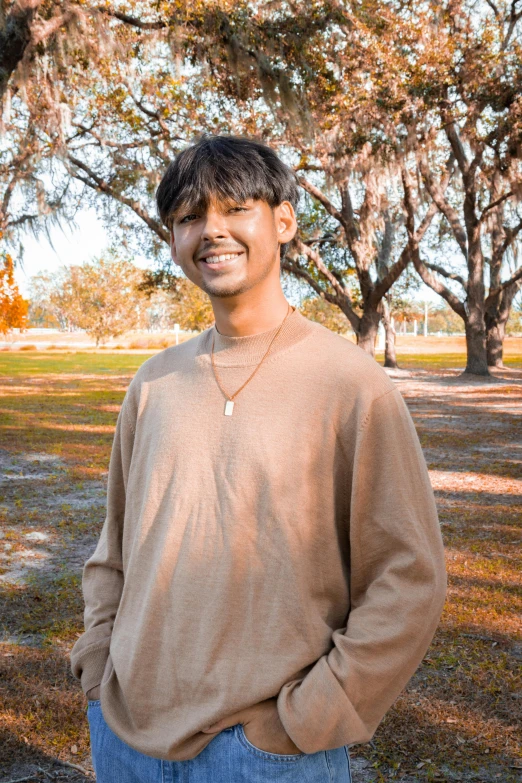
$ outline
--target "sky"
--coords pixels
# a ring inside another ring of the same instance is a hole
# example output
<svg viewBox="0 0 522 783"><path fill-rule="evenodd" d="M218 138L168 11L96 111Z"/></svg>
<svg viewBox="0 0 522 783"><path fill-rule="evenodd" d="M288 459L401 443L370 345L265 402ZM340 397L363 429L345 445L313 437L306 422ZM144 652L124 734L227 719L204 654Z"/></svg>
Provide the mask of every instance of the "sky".
<svg viewBox="0 0 522 783"><path fill-rule="evenodd" d="M23 263L15 268L15 276L22 296L28 296L30 277L42 271L53 272L63 265L80 264L102 253L110 245L110 240L101 220L94 210L84 210L77 215L77 229L61 229L57 227L51 228L50 233L53 246L50 245L46 237L42 235L37 239L28 234L24 239L25 253ZM415 296L418 301L426 301L438 304L442 300L429 288L423 284ZM134 257L134 263L144 269L147 265L147 259Z"/></svg>
<svg viewBox="0 0 522 783"><path fill-rule="evenodd" d="M77 229L53 227L50 231L52 246L43 234L37 239L28 234L24 238L24 252L23 266L16 264L15 275L20 291L24 296L28 296L30 277L41 272L53 272L63 265L81 264L102 253L110 245L110 240L102 222L94 210L85 210L77 215ZM137 266L144 267L148 266L145 259L133 258Z"/></svg>

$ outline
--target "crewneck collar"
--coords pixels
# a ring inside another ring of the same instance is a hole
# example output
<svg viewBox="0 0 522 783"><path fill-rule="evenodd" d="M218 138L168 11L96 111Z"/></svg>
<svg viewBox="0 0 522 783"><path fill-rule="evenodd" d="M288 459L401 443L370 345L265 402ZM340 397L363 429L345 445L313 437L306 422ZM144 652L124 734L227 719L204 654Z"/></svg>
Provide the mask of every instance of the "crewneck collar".
<svg viewBox="0 0 522 783"><path fill-rule="evenodd" d="M272 339L279 328L280 324L269 330L252 335L240 336L229 336L220 334L214 325L199 335L200 343L197 357L202 361L210 363L210 355L212 343L214 337L214 361L216 366L246 366L258 364L264 355ZM288 315L266 358L264 363L272 361L276 355L286 350L312 332L315 325L296 308L293 312Z"/></svg>

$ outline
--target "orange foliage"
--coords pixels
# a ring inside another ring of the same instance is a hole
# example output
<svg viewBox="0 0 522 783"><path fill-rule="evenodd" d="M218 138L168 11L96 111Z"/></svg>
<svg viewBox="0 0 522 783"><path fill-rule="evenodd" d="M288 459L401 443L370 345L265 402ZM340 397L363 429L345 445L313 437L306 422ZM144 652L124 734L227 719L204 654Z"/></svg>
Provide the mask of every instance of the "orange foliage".
<svg viewBox="0 0 522 783"><path fill-rule="evenodd" d="M0 334L6 334L14 328L27 329L27 315L29 302L22 297L18 289L14 276L14 264L11 256L6 253L3 260L3 268L0 267Z"/></svg>

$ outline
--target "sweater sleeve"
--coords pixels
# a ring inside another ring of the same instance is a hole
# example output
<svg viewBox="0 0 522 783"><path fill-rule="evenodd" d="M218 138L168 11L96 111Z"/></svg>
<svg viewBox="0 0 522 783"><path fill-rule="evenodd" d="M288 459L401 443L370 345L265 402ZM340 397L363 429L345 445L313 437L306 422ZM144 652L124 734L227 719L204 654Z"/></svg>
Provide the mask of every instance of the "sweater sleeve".
<svg viewBox="0 0 522 783"><path fill-rule="evenodd" d="M101 683L108 656L112 630L122 593L124 580L122 558L122 534L125 510L126 489L134 436L128 417L128 393L118 415L109 466L107 489L107 513L96 548L84 565L82 579L82 589L84 601L84 633L78 638L70 652L71 671L76 678L80 679L84 694Z"/></svg>
<svg viewBox="0 0 522 783"><path fill-rule="evenodd" d="M296 746L308 753L369 741L389 708L404 688L423 659L437 628L445 601L447 582L443 544L433 490L415 426L401 393L396 387L373 400L360 426L353 449L352 480L349 484L350 606L346 626L333 632L331 651L319 658L304 677L286 683L278 693L277 706L282 725Z"/></svg>

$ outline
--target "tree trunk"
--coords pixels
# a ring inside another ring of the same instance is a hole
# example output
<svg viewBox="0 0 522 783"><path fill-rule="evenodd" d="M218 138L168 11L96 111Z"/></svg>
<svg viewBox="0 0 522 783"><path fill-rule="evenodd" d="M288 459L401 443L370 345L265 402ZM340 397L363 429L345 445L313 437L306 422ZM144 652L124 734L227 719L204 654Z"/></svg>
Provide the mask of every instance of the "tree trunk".
<svg viewBox="0 0 522 783"><path fill-rule="evenodd" d="M479 308L475 307L465 321L465 326L467 353L467 363L463 374L471 374L483 376L490 376L487 363L486 340L486 335L483 318Z"/></svg>
<svg viewBox="0 0 522 783"><path fill-rule="evenodd" d="M486 332L487 354L487 363L489 367L503 368L503 343L505 336L505 330L507 322L509 318L513 300L522 283L518 283L510 285L499 294L487 299L485 316Z"/></svg>
<svg viewBox="0 0 522 783"><path fill-rule="evenodd" d="M500 321L493 324L487 333L487 361L488 367L492 367L503 368L503 343L505 335L505 321Z"/></svg>
<svg viewBox="0 0 522 783"><path fill-rule="evenodd" d="M467 363L464 373L483 376L491 376L488 369L486 345L485 305L484 262L480 240L480 227L473 212L472 216L466 216L469 247L468 256L468 264L469 275L467 283L467 290L465 327L467 351ZM465 204L465 213L471 211L470 200L467 193Z"/></svg>
<svg viewBox="0 0 522 783"><path fill-rule="evenodd" d="M385 352L384 367L399 369L396 358L395 344L396 332L394 326L392 325L389 306L385 298L383 298L383 322L385 330Z"/></svg>
<svg viewBox="0 0 522 783"><path fill-rule="evenodd" d="M356 333L357 339L357 344L364 350L373 357L375 357L375 344L379 323L382 316L381 312L373 309L367 309L361 318L359 324L359 328Z"/></svg>

